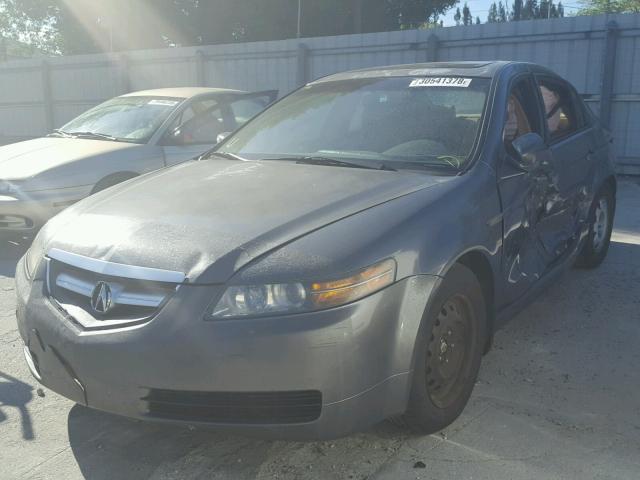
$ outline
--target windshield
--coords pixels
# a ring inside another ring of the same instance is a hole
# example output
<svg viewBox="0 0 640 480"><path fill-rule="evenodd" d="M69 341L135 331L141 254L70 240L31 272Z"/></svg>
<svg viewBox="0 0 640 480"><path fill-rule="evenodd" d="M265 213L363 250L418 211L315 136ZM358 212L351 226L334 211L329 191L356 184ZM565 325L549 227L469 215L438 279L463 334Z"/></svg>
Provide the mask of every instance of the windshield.
<svg viewBox="0 0 640 480"><path fill-rule="evenodd" d="M489 79L475 78L396 77L360 79L312 84L301 89L269 108L240 130L219 148L218 153L233 154L246 159L275 159L321 157L325 158L382 161L393 168L440 167L457 170L463 166L471 151L480 125L489 86Z"/></svg>
<svg viewBox="0 0 640 480"><path fill-rule="evenodd" d="M58 132L70 135L83 135L92 134L96 136L111 137L115 140L126 141L137 143L146 143L160 126L183 100L179 98L140 96L127 96L114 98L91 109L63 126Z"/></svg>

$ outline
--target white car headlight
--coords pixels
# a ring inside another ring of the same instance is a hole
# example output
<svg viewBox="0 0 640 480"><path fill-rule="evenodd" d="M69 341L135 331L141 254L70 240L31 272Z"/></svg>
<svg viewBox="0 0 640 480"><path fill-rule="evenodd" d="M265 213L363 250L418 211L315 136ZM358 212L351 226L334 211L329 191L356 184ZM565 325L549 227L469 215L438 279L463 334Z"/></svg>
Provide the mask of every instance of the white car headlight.
<svg viewBox="0 0 640 480"><path fill-rule="evenodd" d="M12 182L5 180L0 180L0 195L5 195L10 196L17 191L16 185Z"/></svg>
<svg viewBox="0 0 640 480"><path fill-rule="evenodd" d="M394 260L388 259L363 269L348 277L326 281L308 282L296 282L284 284L272 284L237 286L229 286L218 302L209 309L207 316L211 319L223 319L305 312L330 308L353 302L378 291L395 282L396 264Z"/></svg>
<svg viewBox="0 0 640 480"><path fill-rule="evenodd" d="M37 235L36 238L29 249L25 255L24 260L24 264L27 276L31 281L35 275L40 264L44 258L45 251L44 253L43 243L41 239L42 235Z"/></svg>

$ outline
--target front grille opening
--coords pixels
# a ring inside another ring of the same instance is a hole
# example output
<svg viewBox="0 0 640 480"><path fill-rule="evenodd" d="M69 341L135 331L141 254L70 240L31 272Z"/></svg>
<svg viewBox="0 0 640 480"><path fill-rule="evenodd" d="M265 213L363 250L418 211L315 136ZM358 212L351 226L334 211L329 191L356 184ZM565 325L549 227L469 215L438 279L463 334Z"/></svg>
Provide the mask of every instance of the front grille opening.
<svg viewBox="0 0 640 480"><path fill-rule="evenodd" d="M173 420L227 424L291 424L312 422L319 418L322 408L322 393L316 390L273 392L210 392L151 389L146 397L142 397L148 408L147 416Z"/></svg>

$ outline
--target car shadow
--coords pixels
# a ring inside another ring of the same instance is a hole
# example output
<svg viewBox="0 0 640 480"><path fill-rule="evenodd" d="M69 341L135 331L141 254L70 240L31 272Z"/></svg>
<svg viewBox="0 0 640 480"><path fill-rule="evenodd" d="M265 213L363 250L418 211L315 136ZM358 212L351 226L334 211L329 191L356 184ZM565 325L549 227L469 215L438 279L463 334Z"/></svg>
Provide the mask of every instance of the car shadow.
<svg viewBox="0 0 640 480"><path fill-rule="evenodd" d="M343 443L363 448L363 443L400 442L412 436L389 422L384 422L367 432L332 441L302 442L264 440L220 433L212 429L181 426L171 426L129 419L90 409L76 404L70 411L68 419L68 433L72 451L85 478L90 480L163 478L178 478L183 479L200 478L253 479L270 470L272 460L309 447L313 454L325 457L340 450ZM299 467L304 470L313 469L317 478L327 478L322 473L323 467L310 458L310 463ZM360 456L359 460L375 466L374 456L379 453L371 451Z"/></svg>
<svg viewBox="0 0 640 480"><path fill-rule="evenodd" d="M33 387L7 374L0 371L0 424L8 420L8 414L10 409L16 409L19 413L23 440L34 440L34 431L31 417L27 406L33 398Z"/></svg>

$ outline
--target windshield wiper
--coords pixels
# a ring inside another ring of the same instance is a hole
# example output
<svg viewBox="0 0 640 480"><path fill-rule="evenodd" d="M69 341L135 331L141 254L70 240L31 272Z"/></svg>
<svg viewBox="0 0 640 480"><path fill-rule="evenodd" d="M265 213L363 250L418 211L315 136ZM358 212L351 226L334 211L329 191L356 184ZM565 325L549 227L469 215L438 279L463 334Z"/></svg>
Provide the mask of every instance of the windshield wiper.
<svg viewBox="0 0 640 480"><path fill-rule="evenodd" d="M46 136L52 137L53 136L65 138L73 138L73 136L66 132L60 129L53 129L51 133Z"/></svg>
<svg viewBox="0 0 640 480"><path fill-rule="evenodd" d="M102 140L115 141L119 141L119 139L110 135L93 132L68 132L68 136L69 135L75 138L95 139Z"/></svg>
<svg viewBox="0 0 640 480"><path fill-rule="evenodd" d="M451 163L447 162L434 162L412 161L402 161L401 163L404 165L408 165L412 168L414 167L422 169L432 169L453 171L458 172L461 170L456 166Z"/></svg>
<svg viewBox="0 0 640 480"><path fill-rule="evenodd" d="M247 161L247 159L231 153L225 152L207 151L195 159L198 160L203 160L213 157L211 156L216 156L227 159L243 161Z"/></svg>
<svg viewBox="0 0 640 480"><path fill-rule="evenodd" d="M396 169L380 162L359 162L348 160L350 161L333 158L321 156L303 156L301 157L292 157L270 158L263 159L268 161L272 160L293 161L299 164L330 166L367 169L380 170L396 171Z"/></svg>

